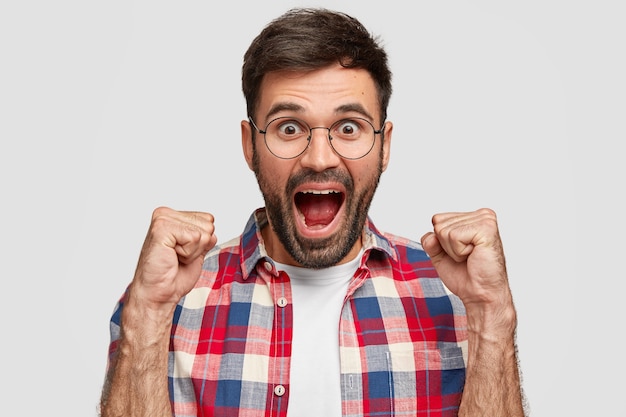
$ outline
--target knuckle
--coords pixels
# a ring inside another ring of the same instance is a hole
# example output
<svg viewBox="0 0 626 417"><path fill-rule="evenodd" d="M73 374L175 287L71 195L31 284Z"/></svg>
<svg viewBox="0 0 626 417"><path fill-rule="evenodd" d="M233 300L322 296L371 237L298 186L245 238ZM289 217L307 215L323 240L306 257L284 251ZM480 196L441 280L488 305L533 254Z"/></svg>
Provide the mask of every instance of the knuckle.
<svg viewBox="0 0 626 417"><path fill-rule="evenodd" d="M482 208L477 211L477 212L483 216L494 219L496 218L496 214L494 210L490 208Z"/></svg>
<svg viewBox="0 0 626 417"><path fill-rule="evenodd" d="M163 206L162 206L155 208L152 215L153 219L168 215L171 211L171 209L167 207Z"/></svg>

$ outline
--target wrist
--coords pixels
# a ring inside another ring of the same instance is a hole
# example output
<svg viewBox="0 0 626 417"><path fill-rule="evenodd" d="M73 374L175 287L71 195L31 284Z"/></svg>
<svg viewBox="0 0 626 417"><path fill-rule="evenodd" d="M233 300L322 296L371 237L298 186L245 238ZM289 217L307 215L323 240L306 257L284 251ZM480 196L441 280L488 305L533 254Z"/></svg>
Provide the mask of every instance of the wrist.
<svg viewBox="0 0 626 417"><path fill-rule="evenodd" d="M155 303L148 302L140 296L132 288L129 292L123 308L121 320L123 336L126 341L137 347L146 348L156 345L161 345L169 341L175 305Z"/></svg>
<svg viewBox="0 0 626 417"><path fill-rule="evenodd" d="M514 339L517 325L517 314L511 299L500 302L485 304L471 304L466 306L466 311L468 330L470 335L474 335L485 341L493 341L497 342L501 341Z"/></svg>

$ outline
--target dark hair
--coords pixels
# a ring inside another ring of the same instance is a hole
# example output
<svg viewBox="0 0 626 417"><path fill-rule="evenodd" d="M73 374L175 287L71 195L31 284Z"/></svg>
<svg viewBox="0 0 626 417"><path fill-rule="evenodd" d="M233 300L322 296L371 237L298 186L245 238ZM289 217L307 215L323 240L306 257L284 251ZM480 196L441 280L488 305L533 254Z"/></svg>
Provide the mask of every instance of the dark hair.
<svg viewBox="0 0 626 417"><path fill-rule="evenodd" d="M385 119L392 90L391 81L391 72L388 66L387 54L378 41L358 20L346 14L321 8L293 8L268 24L252 42L245 54L242 70L242 88L246 100L248 115L253 117L258 103L260 86L265 74L278 70L310 71L320 69L338 63L347 68L358 68L368 70L377 86L380 106L381 124Z"/></svg>

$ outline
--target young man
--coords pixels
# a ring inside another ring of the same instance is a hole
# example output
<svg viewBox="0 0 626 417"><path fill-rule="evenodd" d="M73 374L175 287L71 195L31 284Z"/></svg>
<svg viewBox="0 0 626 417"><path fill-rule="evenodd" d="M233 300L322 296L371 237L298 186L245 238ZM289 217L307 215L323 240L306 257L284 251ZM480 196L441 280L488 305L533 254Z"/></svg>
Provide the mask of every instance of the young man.
<svg viewBox="0 0 626 417"><path fill-rule="evenodd" d="M113 315L110 363L100 409L103 416L375 416L523 416L523 410L515 348L516 314L508 284L504 258L495 214L489 208L467 213L446 213L433 216L434 229L418 243L378 231L366 214L381 175L388 165L393 128L385 114L391 93L391 77L385 52L359 22L348 16L322 9L294 9L270 23L253 42L245 55L242 78L249 119L241 122L242 145L247 164L255 172L266 206L254 212L240 237L216 246L212 214L155 209L134 278Z"/></svg>

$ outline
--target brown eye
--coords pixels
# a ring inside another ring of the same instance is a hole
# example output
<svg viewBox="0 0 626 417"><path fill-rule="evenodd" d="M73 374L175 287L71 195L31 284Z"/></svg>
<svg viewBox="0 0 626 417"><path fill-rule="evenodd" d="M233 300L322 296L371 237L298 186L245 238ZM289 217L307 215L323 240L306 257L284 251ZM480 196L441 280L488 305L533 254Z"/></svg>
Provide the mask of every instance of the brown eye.
<svg viewBox="0 0 626 417"><path fill-rule="evenodd" d="M269 130L273 131L277 136L284 140L302 137L304 135L308 135L308 129L303 126L303 124L296 120L292 119L277 119L270 124L271 128Z"/></svg>
<svg viewBox="0 0 626 417"><path fill-rule="evenodd" d="M346 120L341 120L334 125L332 129L332 135L338 138L347 140L356 139L362 134L362 129L361 124L357 121L353 119L344 119Z"/></svg>

